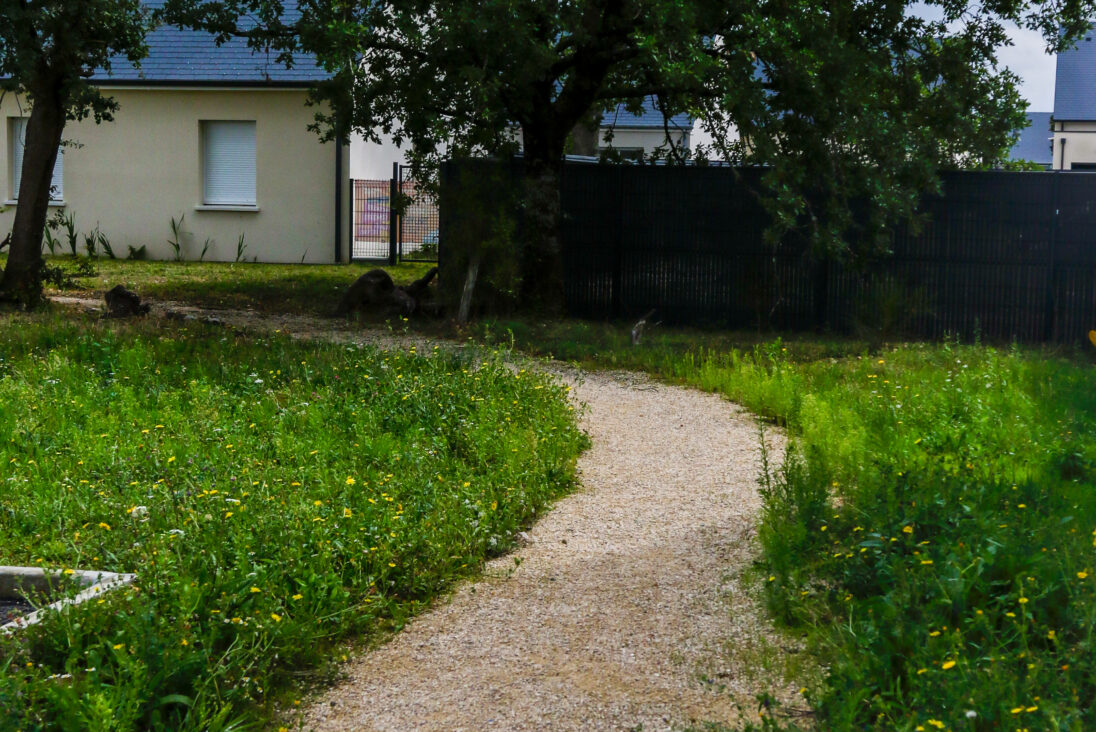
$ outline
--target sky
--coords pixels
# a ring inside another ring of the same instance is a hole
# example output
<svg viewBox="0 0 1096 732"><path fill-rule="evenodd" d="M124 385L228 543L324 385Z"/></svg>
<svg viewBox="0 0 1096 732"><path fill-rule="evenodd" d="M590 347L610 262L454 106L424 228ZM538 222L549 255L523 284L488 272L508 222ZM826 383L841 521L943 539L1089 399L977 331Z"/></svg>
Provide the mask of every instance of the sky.
<svg viewBox="0 0 1096 732"><path fill-rule="evenodd" d="M1029 103L1029 112L1053 112L1055 73L1055 56L1046 53L1044 40L1038 32L1015 28L1010 34L1013 40L1014 46L1001 48L998 54L999 61L1021 77L1020 92Z"/></svg>
<svg viewBox="0 0 1096 732"><path fill-rule="evenodd" d="M1021 78L1020 93L1029 103L1029 112L1053 112L1053 106L1055 75L1055 56L1046 54L1045 43L1040 33L1012 26L1009 33L1014 45L999 49L998 60ZM910 10L913 14L930 19L938 19L942 16L939 7L929 6L922 3L914 3Z"/></svg>

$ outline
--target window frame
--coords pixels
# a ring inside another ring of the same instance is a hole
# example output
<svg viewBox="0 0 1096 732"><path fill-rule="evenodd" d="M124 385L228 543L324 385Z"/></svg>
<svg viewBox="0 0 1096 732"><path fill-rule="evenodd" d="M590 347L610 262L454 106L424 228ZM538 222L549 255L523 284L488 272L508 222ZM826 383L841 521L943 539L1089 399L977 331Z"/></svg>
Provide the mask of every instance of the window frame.
<svg viewBox="0 0 1096 732"><path fill-rule="evenodd" d="M235 211L254 212L259 210L258 189L258 125L256 119L199 119L199 203L194 209L201 211ZM251 170L249 195L232 198L217 198L210 194L211 142L211 129L218 125L250 126L250 156Z"/></svg>
<svg viewBox="0 0 1096 732"><path fill-rule="evenodd" d="M10 198L3 203L10 205L17 205L21 186L22 162L24 158L24 152L16 153L18 147L25 148L25 136L29 118L25 116L8 116L7 120L8 190ZM49 202L49 206L61 206L65 205L64 194L64 148L63 143L59 148L51 178L51 186ZM19 165L15 165L18 157Z"/></svg>

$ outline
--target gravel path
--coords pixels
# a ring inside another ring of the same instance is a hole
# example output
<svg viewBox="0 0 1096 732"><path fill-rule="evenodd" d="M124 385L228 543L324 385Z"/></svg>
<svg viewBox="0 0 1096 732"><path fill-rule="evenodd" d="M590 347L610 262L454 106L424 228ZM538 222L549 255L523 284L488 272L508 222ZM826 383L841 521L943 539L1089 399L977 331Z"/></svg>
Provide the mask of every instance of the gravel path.
<svg viewBox="0 0 1096 732"><path fill-rule="evenodd" d="M732 724L741 719L735 702L752 711L754 694L765 690L790 700L792 693L771 670L779 643L742 574L756 555L755 530L760 504L755 484L760 464L757 423L748 413L717 396L658 384L634 374L596 373L569 377L575 398L587 406L582 425L592 438L592 448L578 461L583 489L559 502L528 532L529 542L521 550L488 563L482 580L463 585L381 647L346 664L346 679L301 710L300 724L308 730L664 730L707 721ZM210 313L229 325L266 329L278 328L299 336L389 343L388 334L367 336L331 332L331 321L192 309L195 314ZM783 448L780 436L767 432L776 460Z"/></svg>

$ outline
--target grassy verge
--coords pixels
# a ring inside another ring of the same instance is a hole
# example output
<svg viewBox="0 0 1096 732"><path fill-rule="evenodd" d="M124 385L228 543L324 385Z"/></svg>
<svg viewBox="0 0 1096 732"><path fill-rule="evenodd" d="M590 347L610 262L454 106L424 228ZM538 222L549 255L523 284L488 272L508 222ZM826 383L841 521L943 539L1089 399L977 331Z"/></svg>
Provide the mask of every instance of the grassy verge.
<svg viewBox="0 0 1096 732"><path fill-rule="evenodd" d="M827 675L807 694L822 729L1087 729L1096 727L1096 376L1088 358L1077 353L948 344L910 344L873 351L854 341L805 339L766 342L752 335L663 332L637 348L630 346L625 328L587 324L493 324L480 335L595 365L644 369L666 379L718 392L788 427L793 439L788 459L763 478L765 510L761 533L769 604L780 623L808 632ZM769 717L766 728L791 728L788 722Z"/></svg>
<svg viewBox="0 0 1096 732"><path fill-rule="evenodd" d="M503 551L519 528L572 485L572 462L584 444L561 387L541 376L511 371L495 357L386 353L354 347L294 343L286 339L241 337L213 328L129 327L45 316L5 318L0 326L0 444L0 563L138 572L137 584L0 641L0 729L224 729L263 714L269 695L297 667L316 664L334 641L351 633L373 633L399 624L457 578L474 572L486 556Z"/></svg>
<svg viewBox="0 0 1096 732"><path fill-rule="evenodd" d="M215 308L253 309L261 312L318 315L330 314L347 288L363 273L380 265L358 263L347 265L307 265L248 263L215 263L115 260L99 258L86 270L95 274L74 278L75 289L49 289L54 294L100 293L120 283L146 298L180 301L197 306ZM383 266L398 284L406 284L424 275L432 264L406 263L393 267ZM47 257L48 264L69 272L77 272L77 261L87 263L88 259L74 260L68 256Z"/></svg>

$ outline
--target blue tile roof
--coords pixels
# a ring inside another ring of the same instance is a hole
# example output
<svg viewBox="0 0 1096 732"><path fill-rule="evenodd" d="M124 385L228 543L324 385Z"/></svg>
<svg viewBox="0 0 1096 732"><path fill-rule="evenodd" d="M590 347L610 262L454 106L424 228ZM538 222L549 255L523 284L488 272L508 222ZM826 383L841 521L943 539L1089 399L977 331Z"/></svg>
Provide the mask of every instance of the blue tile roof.
<svg viewBox="0 0 1096 732"><path fill-rule="evenodd" d="M1018 140L1009 151L1009 160L1025 160L1050 166L1052 162L1052 149L1050 139L1053 134L1050 129L1051 113L1047 112L1030 112L1026 114L1031 125L1020 131Z"/></svg>
<svg viewBox="0 0 1096 732"><path fill-rule="evenodd" d="M1076 48L1062 51L1057 54L1054 107L1054 118L1058 121L1071 121L1096 120L1096 34L1091 30L1078 41Z"/></svg>
<svg viewBox="0 0 1096 732"><path fill-rule="evenodd" d="M647 97L643 103L643 111L638 115L633 114L625 109L624 105L619 106L616 110L605 113L602 119L602 126L618 129L663 129L663 116L657 107L654 97ZM671 130L691 131L693 124L693 119L686 114L679 114L670 118L669 125Z"/></svg>
<svg viewBox="0 0 1096 732"><path fill-rule="evenodd" d="M212 35L201 31L186 30L165 26L153 30L147 37L149 55L136 67L124 58L113 59L110 74L99 68L91 79L99 84L186 85L250 85L305 86L329 78L330 74L317 65L313 56L296 55L294 67L289 69L276 60L277 52L266 53L248 48L246 39L233 38L218 47ZM142 4L150 10L164 5L164 0L147 0ZM286 10L284 17L286 22L294 22L299 15L299 10Z"/></svg>

